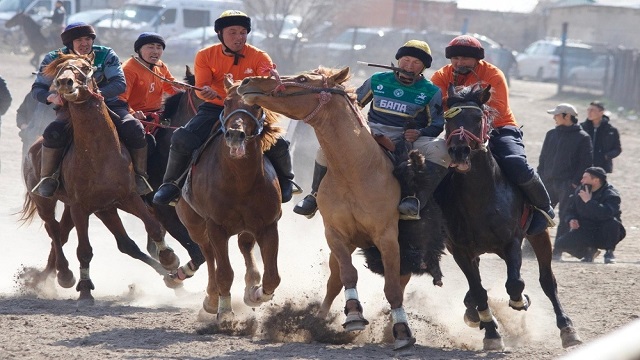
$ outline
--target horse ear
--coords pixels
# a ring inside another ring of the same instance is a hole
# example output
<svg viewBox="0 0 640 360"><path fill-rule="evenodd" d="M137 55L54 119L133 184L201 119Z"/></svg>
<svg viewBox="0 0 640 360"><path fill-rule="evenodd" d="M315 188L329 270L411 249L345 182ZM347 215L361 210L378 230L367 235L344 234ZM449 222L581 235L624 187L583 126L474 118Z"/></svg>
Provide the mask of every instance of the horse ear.
<svg viewBox="0 0 640 360"><path fill-rule="evenodd" d="M455 96L455 91L453 83L449 83L449 85L447 91L448 98L451 98Z"/></svg>
<svg viewBox="0 0 640 360"><path fill-rule="evenodd" d="M232 74L225 74L223 82L224 84L225 90L229 91L228 90L233 86L233 78Z"/></svg>
<svg viewBox="0 0 640 360"><path fill-rule="evenodd" d="M491 85L488 85L483 91L481 97L481 103L484 104L490 99L491 95L490 91L491 89Z"/></svg>
<svg viewBox="0 0 640 360"><path fill-rule="evenodd" d="M335 83L340 84L346 81L350 76L350 68L347 66L335 74L331 76Z"/></svg>

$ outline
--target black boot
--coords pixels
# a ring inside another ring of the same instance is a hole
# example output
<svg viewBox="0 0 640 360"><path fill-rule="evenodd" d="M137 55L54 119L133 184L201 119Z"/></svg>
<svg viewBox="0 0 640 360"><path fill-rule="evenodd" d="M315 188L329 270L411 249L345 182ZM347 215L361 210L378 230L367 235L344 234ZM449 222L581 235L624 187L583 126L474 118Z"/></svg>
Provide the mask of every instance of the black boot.
<svg viewBox="0 0 640 360"><path fill-rule="evenodd" d="M550 200L549 196L545 187L537 173L534 173L532 179L523 184L519 184L520 189L524 192L530 203L536 208L533 214L532 219L526 233L529 235L535 235L545 231L547 227L556 226L552 219L556 216L555 215Z"/></svg>
<svg viewBox="0 0 640 360"><path fill-rule="evenodd" d="M163 179L163 183L159 188L153 198L153 203L160 205L170 205L180 196L181 190L179 183L179 179L186 169L190 162L191 154L183 154L171 148L169 153L169 157L166 170Z"/></svg>
<svg viewBox="0 0 640 360"><path fill-rule="evenodd" d="M294 207L293 211L298 214L303 215L310 219L314 216L317 210L317 205L316 198L319 187L322 180L326 174L327 170L327 167L315 162L311 189L311 193L302 200Z"/></svg>
<svg viewBox="0 0 640 360"><path fill-rule="evenodd" d="M441 166L427 160L425 163L426 168L424 173L426 173L424 181L428 185L426 185L413 195L403 195L409 193L409 190L404 188L407 184L401 183L403 196L398 208L401 220L420 220L420 212L425 206L431 196L442 180L448 172L448 168Z"/></svg>
<svg viewBox="0 0 640 360"><path fill-rule="evenodd" d="M137 149L128 149L130 154L135 174L135 178L137 191L139 195L145 195L150 193L154 190L148 182L147 167L147 146L145 145L144 147Z"/></svg>
<svg viewBox="0 0 640 360"><path fill-rule="evenodd" d="M41 153L41 167L40 171L41 179L39 183L30 191L44 197L52 197L59 185L57 171L61 161L64 152L64 148L50 148L43 145Z"/></svg>
<svg viewBox="0 0 640 360"><path fill-rule="evenodd" d="M289 148L289 142L283 138L278 138L275 144L268 150L264 154L270 161L277 175L281 189L282 203L285 203L291 200L293 194L301 193L301 189L296 185L294 191L294 185L293 181L294 175L292 168L292 163Z"/></svg>

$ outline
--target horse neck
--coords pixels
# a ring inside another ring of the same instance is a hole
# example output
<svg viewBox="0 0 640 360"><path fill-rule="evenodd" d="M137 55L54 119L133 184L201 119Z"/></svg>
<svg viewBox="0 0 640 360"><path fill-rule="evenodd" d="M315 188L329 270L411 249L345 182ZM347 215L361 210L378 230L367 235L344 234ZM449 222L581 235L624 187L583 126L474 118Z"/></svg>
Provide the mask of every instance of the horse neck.
<svg viewBox="0 0 640 360"><path fill-rule="evenodd" d="M235 187L245 187L249 188L253 187L253 183L249 181L239 181L239 179L254 179L259 175L264 173L264 156L261 147L259 137L254 138L246 143L245 156L241 158L232 158L229 152L229 148L225 143L223 136L219 135L216 141L217 156L214 162L217 168L224 170L220 170L227 179L236 179L226 183Z"/></svg>
<svg viewBox="0 0 640 360"><path fill-rule="evenodd" d="M120 151L120 141L114 124L110 118L106 105L103 101L91 96L90 100L80 103L69 103L69 108L71 115L71 120L73 127L73 134L74 146L78 149L100 153L107 154L112 150Z"/></svg>
<svg viewBox="0 0 640 360"><path fill-rule="evenodd" d="M366 127L361 125L358 116L352 107L342 99L338 103L335 99L324 107L324 111L320 111L317 115L308 122L314 129L320 145L333 172L340 172L347 173L352 176L359 173L366 177L371 175L370 167L373 166L383 172L385 166L390 166L389 162L385 161L384 155ZM363 171L353 171L359 168Z"/></svg>

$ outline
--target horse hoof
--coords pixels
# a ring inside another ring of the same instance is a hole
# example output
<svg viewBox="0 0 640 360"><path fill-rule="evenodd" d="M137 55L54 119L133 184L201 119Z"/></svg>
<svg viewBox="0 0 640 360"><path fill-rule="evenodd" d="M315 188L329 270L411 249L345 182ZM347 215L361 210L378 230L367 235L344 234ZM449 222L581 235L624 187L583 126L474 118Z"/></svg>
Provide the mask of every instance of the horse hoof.
<svg viewBox="0 0 640 360"><path fill-rule="evenodd" d="M234 320L235 316L235 314L231 311L226 311L228 312L218 313L217 316L217 322L221 324L224 323L231 322Z"/></svg>
<svg viewBox="0 0 640 360"><path fill-rule="evenodd" d="M466 309L464 316L464 321L467 325L468 326L474 328L479 328L480 324L480 319L477 310L473 309Z"/></svg>
<svg viewBox="0 0 640 360"><path fill-rule="evenodd" d="M78 299L77 303L77 307L80 308L87 307L91 307L95 305L95 301L93 297L90 294L89 297L82 297Z"/></svg>
<svg viewBox="0 0 640 360"><path fill-rule="evenodd" d="M176 277L171 274L165 274L163 277L164 282L167 287L171 289L178 289L183 288L183 281Z"/></svg>
<svg viewBox="0 0 640 360"><path fill-rule="evenodd" d="M353 331L359 331L364 330L369 323L363 316L360 312L350 312L347 316L345 321L342 325L345 330L350 332Z"/></svg>
<svg viewBox="0 0 640 360"><path fill-rule="evenodd" d="M64 288L70 288L74 286L76 282L76 280L73 274L73 272L69 271L65 271L63 272L59 272L57 275L57 281L60 286Z"/></svg>
<svg viewBox="0 0 640 360"><path fill-rule="evenodd" d="M217 322L217 314L211 313L206 310L207 309L201 308L198 313L197 318L197 322L207 323L209 324Z"/></svg>
<svg viewBox="0 0 640 360"><path fill-rule="evenodd" d="M393 349L394 351L405 350L415 344L416 340L414 337L411 337L407 339L397 339L395 340Z"/></svg>
<svg viewBox="0 0 640 360"><path fill-rule="evenodd" d="M171 248L167 248L167 249L160 251L158 255L160 262L164 269L169 271L173 271L177 269L180 265L180 261L178 257Z"/></svg>
<svg viewBox="0 0 640 360"><path fill-rule="evenodd" d="M203 310L210 314L217 314L218 312L218 297L215 297L213 302L209 296L206 296L203 302Z"/></svg>
<svg viewBox="0 0 640 360"><path fill-rule="evenodd" d="M524 294L521 298L521 300L519 301L514 301L510 299L509 301L509 305L512 309L520 311L523 310L528 310L528 307L532 304L528 295Z"/></svg>
<svg viewBox="0 0 640 360"><path fill-rule="evenodd" d="M264 289L260 286L253 286L245 288L245 292L243 300L246 305L253 308L258 307L265 302L269 301L273 298L274 294L264 294Z"/></svg>
<svg viewBox="0 0 640 360"><path fill-rule="evenodd" d="M486 351L500 351L504 350L504 344L502 338L495 338L489 339L485 338L484 340L483 338L483 349Z"/></svg>
<svg viewBox="0 0 640 360"><path fill-rule="evenodd" d="M577 331L572 326L568 326L561 329L561 336L562 344L563 348L566 348L582 344L582 341L577 333Z"/></svg>

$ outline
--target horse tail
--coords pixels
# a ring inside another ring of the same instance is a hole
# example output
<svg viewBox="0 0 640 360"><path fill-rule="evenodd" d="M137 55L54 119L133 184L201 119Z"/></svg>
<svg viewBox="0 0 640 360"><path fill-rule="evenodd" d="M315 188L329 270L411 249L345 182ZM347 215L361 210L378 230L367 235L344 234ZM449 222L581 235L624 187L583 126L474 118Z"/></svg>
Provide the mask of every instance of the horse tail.
<svg viewBox="0 0 640 360"><path fill-rule="evenodd" d="M19 212L20 216L19 221L23 225L29 225L33 220L37 211L36 205L29 194L30 193L25 193L25 199L23 203L23 209Z"/></svg>

